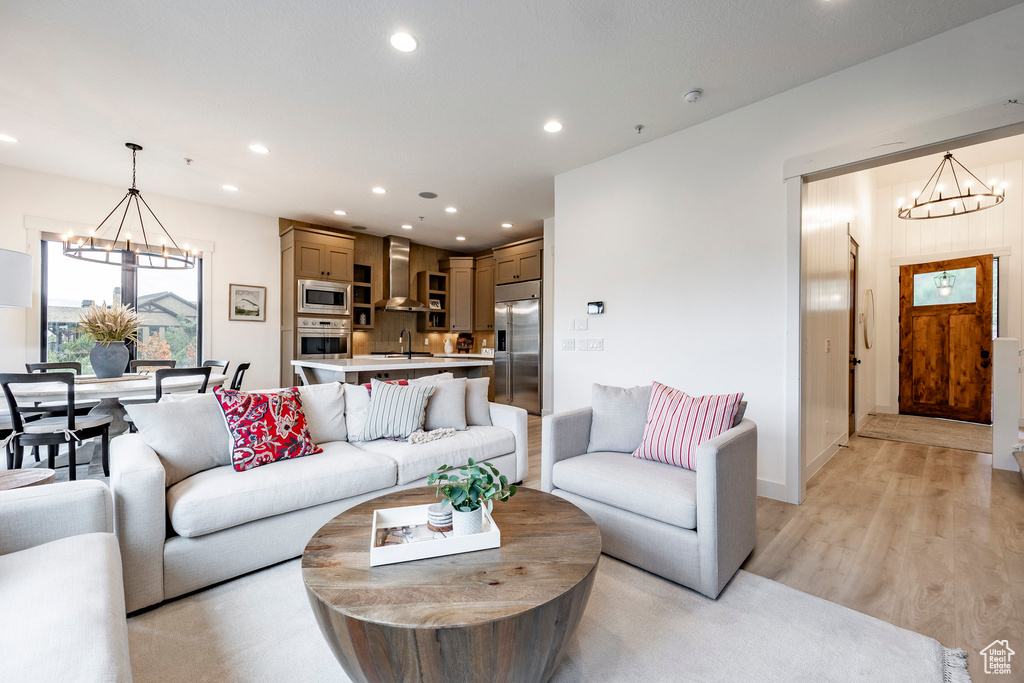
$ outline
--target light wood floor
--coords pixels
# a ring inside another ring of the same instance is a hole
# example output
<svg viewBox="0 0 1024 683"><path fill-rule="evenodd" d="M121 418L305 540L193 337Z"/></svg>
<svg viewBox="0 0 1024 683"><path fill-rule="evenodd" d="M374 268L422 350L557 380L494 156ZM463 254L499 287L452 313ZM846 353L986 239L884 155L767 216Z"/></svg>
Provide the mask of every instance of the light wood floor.
<svg viewBox="0 0 1024 683"><path fill-rule="evenodd" d="M991 455L928 446L854 437L809 483L805 502L798 506L759 497L757 547L743 569L911 630L933 637L946 646L966 649L972 678L976 683L986 680L979 651L994 640L1008 638L1021 659L1013 662L1013 676L1000 679L1024 681L1024 483L1019 474L991 469ZM529 416L529 473L524 485L540 488L541 418Z"/></svg>
<svg viewBox="0 0 1024 683"><path fill-rule="evenodd" d="M980 649L997 639L1010 639L1010 647L1023 653L1024 639L1024 485L1019 474L991 469L991 455L920 445L854 437L808 484L806 500L800 507L759 497L757 546L744 569L894 624L935 638L948 647L960 647L967 651L971 676L975 682L985 680ZM1024 681L1024 658L1013 664L1014 680Z"/></svg>

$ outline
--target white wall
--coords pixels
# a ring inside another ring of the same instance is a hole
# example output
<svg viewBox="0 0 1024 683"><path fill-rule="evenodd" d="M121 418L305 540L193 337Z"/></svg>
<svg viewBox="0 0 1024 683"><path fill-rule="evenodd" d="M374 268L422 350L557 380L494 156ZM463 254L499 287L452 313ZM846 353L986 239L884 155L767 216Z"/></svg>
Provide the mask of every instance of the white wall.
<svg viewBox="0 0 1024 683"><path fill-rule="evenodd" d="M556 177L555 369L555 410L587 405L592 381L624 385L660 380L694 393L744 391L750 403L748 414L759 426L759 491L778 497L786 496L787 411L786 381L799 373L786 362L787 308L800 305L787 299L787 208L782 169L788 159L1016 97L1022 86L1019 65L1024 62L1024 6L1017 6L963 27L628 151ZM558 342L570 317L582 315L587 300L604 299L608 313L592 323L588 336L605 338L604 353L563 352Z"/></svg>
<svg viewBox="0 0 1024 683"><path fill-rule="evenodd" d="M544 219L543 282L542 300L543 306L542 335L542 414L548 414L552 412L554 383L553 378L554 356L554 279L555 261L554 238L555 218Z"/></svg>
<svg viewBox="0 0 1024 683"><path fill-rule="evenodd" d="M858 244L857 320L853 353L862 363L856 370L857 376L855 404L857 423L874 408L875 382L875 352L865 348L862 317L866 289L874 288L873 236L873 171L861 172L808 183L803 188L802 217L802 272L803 298L802 331L804 350L804 364L802 388L803 465L807 476L817 472L849 437L849 430L850 276L849 269L851 236Z"/></svg>
<svg viewBox="0 0 1024 683"><path fill-rule="evenodd" d="M251 362L253 366L246 376L245 388L267 388L277 386L279 357L280 301L280 251L277 218L166 197L146 194L147 201L177 241L184 243L213 243L215 250L204 259L211 290L204 302L208 308L211 325L206 329L208 357ZM96 225L125 193L122 188L0 165L0 247L24 252L30 251L25 223L44 219ZM25 362L38 360L38 308L33 311L0 309L0 370L21 371ZM267 319L265 323L227 321L228 287L230 283L261 285L268 287ZM40 277L37 261L33 277Z"/></svg>
<svg viewBox="0 0 1024 683"><path fill-rule="evenodd" d="M898 364L899 264L910 262L929 262L968 252L1010 252L1000 256L1000 290L1001 336L1024 338L1024 303L1021 274L1024 263L1024 160L1014 159L982 166L973 165L964 157L969 169L987 183L992 179L1009 182L1005 201L994 208L966 215L932 220L912 221L901 220L896 215L896 205L900 198L909 198L923 187L929 176L910 176L897 183L877 188L876 221L878 228L877 264L879 291L877 316L881 358L878 369L877 400L880 410L898 413L899 368ZM939 155L933 155L933 168L938 165ZM989 149L999 143L988 143Z"/></svg>

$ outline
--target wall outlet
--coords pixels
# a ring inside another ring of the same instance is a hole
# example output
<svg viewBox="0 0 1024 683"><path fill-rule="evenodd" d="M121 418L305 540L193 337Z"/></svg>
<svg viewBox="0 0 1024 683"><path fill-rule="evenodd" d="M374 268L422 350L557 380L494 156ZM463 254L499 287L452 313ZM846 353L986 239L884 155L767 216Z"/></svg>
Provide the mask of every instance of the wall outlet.
<svg viewBox="0 0 1024 683"><path fill-rule="evenodd" d="M575 319L570 319L570 320L568 324L568 330L574 330L575 328Z"/></svg>
<svg viewBox="0 0 1024 683"><path fill-rule="evenodd" d="M576 330L588 330L588 318L581 318L576 320Z"/></svg>
<svg viewBox="0 0 1024 683"><path fill-rule="evenodd" d="M588 340L584 338L577 338L576 343L577 351L588 351Z"/></svg>
<svg viewBox="0 0 1024 683"><path fill-rule="evenodd" d="M428 338L424 338L424 346L429 346L429 340Z"/></svg>
<svg viewBox="0 0 1024 683"><path fill-rule="evenodd" d="M825 349L825 353L830 353L831 351L831 341L830 339L826 339Z"/></svg>
<svg viewBox="0 0 1024 683"><path fill-rule="evenodd" d="M568 339L562 339L561 345L562 351L571 351L575 350L575 339L570 338Z"/></svg>
<svg viewBox="0 0 1024 683"><path fill-rule="evenodd" d="M595 339L588 339L588 351L603 351L603 339L599 338Z"/></svg>
<svg viewBox="0 0 1024 683"><path fill-rule="evenodd" d="M482 347L485 348L487 347L487 339L485 338L486 339L482 339Z"/></svg>

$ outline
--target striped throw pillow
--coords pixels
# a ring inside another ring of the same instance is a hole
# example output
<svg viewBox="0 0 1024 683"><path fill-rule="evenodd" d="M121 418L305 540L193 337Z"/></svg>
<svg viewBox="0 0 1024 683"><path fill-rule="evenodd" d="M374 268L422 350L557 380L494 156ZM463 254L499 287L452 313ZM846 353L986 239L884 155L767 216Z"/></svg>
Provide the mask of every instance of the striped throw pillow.
<svg viewBox="0 0 1024 683"><path fill-rule="evenodd" d="M681 391L654 381L643 439L633 456L639 458L657 461L696 471L697 448L700 443L720 435L731 427L743 397L743 393L692 397Z"/></svg>
<svg viewBox="0 0 1024 683"><path fill-rule="evenodd" d="M370 441L382 438L404 439L414 432L422 429L428 400L435 390L435 386L430 384L403 386L371 379L372 388L367 418L363 431L363 441Z"/></svg>

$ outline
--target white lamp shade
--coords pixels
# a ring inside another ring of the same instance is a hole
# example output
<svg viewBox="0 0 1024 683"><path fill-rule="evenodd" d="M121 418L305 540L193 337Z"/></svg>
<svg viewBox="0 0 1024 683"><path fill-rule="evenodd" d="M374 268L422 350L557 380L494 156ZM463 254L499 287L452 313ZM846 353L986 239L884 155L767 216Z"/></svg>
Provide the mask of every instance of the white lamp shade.
<svg viewBox="0 0 1024 683"><path fill-rule="evenodd" d="M31 308L33 283L32 278L32 259L30 255L0 248L0 307L13 308Z"/></svg>

